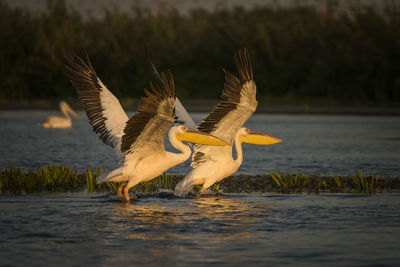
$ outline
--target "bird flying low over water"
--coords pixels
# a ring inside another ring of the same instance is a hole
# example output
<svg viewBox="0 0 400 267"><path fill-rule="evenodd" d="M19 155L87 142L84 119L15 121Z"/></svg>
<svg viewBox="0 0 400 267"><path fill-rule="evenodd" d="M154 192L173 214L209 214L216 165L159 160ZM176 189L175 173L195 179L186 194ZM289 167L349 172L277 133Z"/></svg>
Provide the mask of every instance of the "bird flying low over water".
<svg viewBox="0 0 400 267"><path fill-rule="evenodd" d="M65 116L66 117L54 116L49 116L45 122L41 124L42 127L47 128L70 128L72 124L71 119L69 115L70 114L77 118L79 118L79 116L75 112L65 101L61 101L59 104L60 109Z"/></svg>
<svg viewBox="0 0 400 267"><path fill-rule="evenodd" d="M177 195L185 195L196 185L202 185L200 193L203 194L208 187L235 173L239 168L243 159L241 142L259 145L268 145L282 142L281 139L263 133L255 132L242 126L245 122L255 111L257 106L256 93L256 85L253 77L253 73L249 55L247 49L237 51L234 58L239 76L238 78L228 71L224 70L225 74L225 84L220 101L211 113L198 125L197 130L211 134L231 144L231 146L219 147L214 147L196 144L194 147L191 166L194 168L176 186L175 191ZM183 107L176 107L177 120L186 121L189 116ZM233 143L235 147L237 156L235 160L232 155Z"/></svg>
<svg viewBox="0 0 400 267"><path fill-rule="evenodd" d="M182 143L182 141L215 146L225 146L229 144L211 135L190 129L183 125L175 126L170 129L168 133L169 140L174 148L181 152L175 153L165 151L164 144L164 138L174 119L175 89L174 82L171 72L159 74L151 62L156 79L150 83L150 90L144 90L146 97L142 98L138 108L138 113L129 119L117 99L106 87L98 77L87 56L87 62L76 56L68 59L71 82L77 91L81 102L85 110L94 131L99 134L103 142L117 150L121 156L122 166L110 172L99 176L98 182L121 182L117 193L122 198L122 188L124 200L129 201L129 189L142 181L148 181L158 176L170 168L182 163L190 157L191 151L190 147Z"/></svg>

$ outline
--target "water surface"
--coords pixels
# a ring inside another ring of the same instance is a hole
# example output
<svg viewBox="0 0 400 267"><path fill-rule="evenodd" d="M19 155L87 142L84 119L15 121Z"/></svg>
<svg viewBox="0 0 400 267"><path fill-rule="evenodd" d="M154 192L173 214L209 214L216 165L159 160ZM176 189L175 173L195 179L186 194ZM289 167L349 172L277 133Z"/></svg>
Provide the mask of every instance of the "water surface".
<svg viewBox="0 0 400 267"><path fill-rule="evenodd" d="M400 194L382 194L373 196L345 194L325 195L231 194L193 198L176 198L169 194L155 194L140 198L137 202L125 203L117 202L113 196L102 194L88 195L84 193L67 194L27 195L22 196L0 195L0 266L129 266L142 264L156 266L171 266L216 264L220 265L253 266L400 266L400 256L398 250L400 243Z"/></svg>
<svg viewBox="0 0 400 267"><path fill-rule="evenodd" d="M112 195L77 193L23 195L0 195L0 266L123 266L134 265L171 266L216 264L226 266L236 265L245 266L286 266L400 266L400 194L356 195L350 194L316 195L238 194L192 198L178 198L167 192L140 196L136 202L122 203ZM256 114L246 123L246 127L282 138L285 142L269 146L255 146L244 144L244 161L238 173L263 174L273 171L351 175L361 170L366 173L373 172L386 176L399 177L400 147L400 117L274 115ZM0 116L0 167L15 165L27 168L55 164L64 164L82 171L89 167L101 167L112 168L117 166L113 150L102 143L92 131L84 113L80 112L82 119L73 121L73 127L67 130L43 129L39 125L47 116L58 112L30 111L1 111ZM183 174L189 170L189 162L168 171ZM199 121L206 114L194 114L194 120Z"/></svg>
<svg viewBox="0 0 400 267"><path fill-rule="evenodd" d="M306 174L317 172L330 175L352 175L361 171L367 174L374 173L384 176L400 177L400 117L301 115L283 115L255 114L246 122L245 126L257 131L265 132L283 139L283 143L267 146L243 145L244 153L243 164L237 173L250 174L264 174L275 171L292 173L299 172ZM104 144L92 131L84 112L79 112L81 120L73 119L73 128L65 130L40 128L39 124L49 115L60 115L59 111L0 111L0 168L11 165L26 167L34 167L55 164L64 164L80 170L84 170L89 167L104 167L111 169L117 166L113 150ZM185 163L168 171L183 174L188 172L190 161ZM198 122L207 114L193 113L194 120ZM166 149L172 149L168 144Z"/></svg>

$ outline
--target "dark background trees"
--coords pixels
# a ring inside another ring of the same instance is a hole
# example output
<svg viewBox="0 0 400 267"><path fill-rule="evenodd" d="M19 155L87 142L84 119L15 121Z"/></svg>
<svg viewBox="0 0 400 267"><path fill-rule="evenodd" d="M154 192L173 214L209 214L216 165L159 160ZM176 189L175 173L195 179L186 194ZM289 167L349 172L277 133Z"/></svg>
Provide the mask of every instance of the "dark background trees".
<svg viewBox="0 0 400 267"><path fill-rule="evenodd" d="M276 8L270 7L221 9L211 12L200 9L194 10L184 16L175 10L168 9L156 13L133 7L130 15L114 10L107 10L105 17L82 17L78 12L68 9L63 1L51 1L45 13L35 14L19 9L13 9L0 2L0 99L5 100L76 98L76 95L65 74L64 56L73 53L83 55L85 49L103 82L119 97L136 98L142 96L143 90L153 77L144 54L146 42L150 42L154 60L161 70L171 69L174 75L178 95L182 98L196 98L213 99L219 97L224 81L222 68L234 71L233 54L239 48L248 47L252 57L260 97L268 101L295 101L299 99L334 103L349 102L387 103L400 101L400 9L394 5L387 5L378 10L371 7L356 6L343 10L330 6L323 12L312 6L291 6Z"/></svg>

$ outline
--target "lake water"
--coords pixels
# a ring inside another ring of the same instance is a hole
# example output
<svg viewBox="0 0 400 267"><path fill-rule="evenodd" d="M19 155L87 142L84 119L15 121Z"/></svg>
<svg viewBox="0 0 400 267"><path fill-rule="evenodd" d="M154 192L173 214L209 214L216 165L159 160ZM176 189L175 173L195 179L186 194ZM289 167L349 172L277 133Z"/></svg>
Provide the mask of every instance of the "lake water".
<svg viewBox="0 0 400 267"><path fill-rule="evenodd" d="M25 195L0 195L0 266L199 266L211 264L224 266L400 266L400 194L356 195L349 194L319 195L230 194L197 198L177 198L168 193L143 196L137 202L123 203L116 201L112 195L75 193L67 194Z"/></svg>
<svg viewBox="0 0 400 267"><path fill-rule="evenodd" d="M306 174L317 172L329 175L352 175L362 171L366 174L375 173L382 176L400 177L400 117L349 116L285 115L255 114L246 122L246 126L254 130L268 133L284 140L284 142L269 146L259 146L243 144L244 154L243 164L237 173L248 174L266 174L274 171L294 173L299 172ZM104 167L109 169L117 167L117 163L112 149L102 143L92 131L84 112L79 112L81 120L73 119L73 128L65 130L40 128L39 123L44 121L48 115L60 115L59 111L0 111L0 168L11 165L26 167L34 167L55 164L64 164L82 171L89 167ZM189 161L167 172L183 174L189 172ZM195 122L199 122L206 114L197 113L193 114ZM168 144L166 149L172 149Z"/></svg>
<svg viewBox="0 0 400 267"><path fill-rule="evenodd" d="M77 193L18 195L0 195L0 266L130 266L135 265L166 266L213 265L228 266L400 266L400 193L371 195L356 194L288 195L270 194L225 194L221 196L210 195L196 198L177 198L169 191L141 196L135 201L123 204L114 195ZM360 171L391 177L399 177L400 147L400 117L390 117L276 115L256 114L246 123L249 128L282 138L285 142L270 146L244 145L244 162L238 173L263 174L273 171L351 175ZM38 126L47 116L58 112L30 111L0 111L0 167L15 165L27 168L55 164L64 164L82 171L89 167L113 168L117 165L112 150L101 142L91 130L85 115L80 111L82 119L73 121L73 127L67 130L45 129ZM188 162L169 171L183 174L189 170ZM198 121L206 114L194 114L194 119Z"/></svg>

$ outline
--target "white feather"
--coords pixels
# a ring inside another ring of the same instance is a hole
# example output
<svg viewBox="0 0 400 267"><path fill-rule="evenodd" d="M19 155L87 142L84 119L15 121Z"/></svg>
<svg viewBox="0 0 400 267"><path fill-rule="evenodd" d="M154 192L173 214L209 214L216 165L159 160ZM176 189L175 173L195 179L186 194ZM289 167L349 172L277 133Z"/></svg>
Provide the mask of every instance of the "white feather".
<svg viewBox="0 0 400 267"><path fill-rule="evenodd" d="M178 98L175 98L175 125L182 125L182 124L188 127L193 130L197 128L197 126L182 104Z"/></svg>

